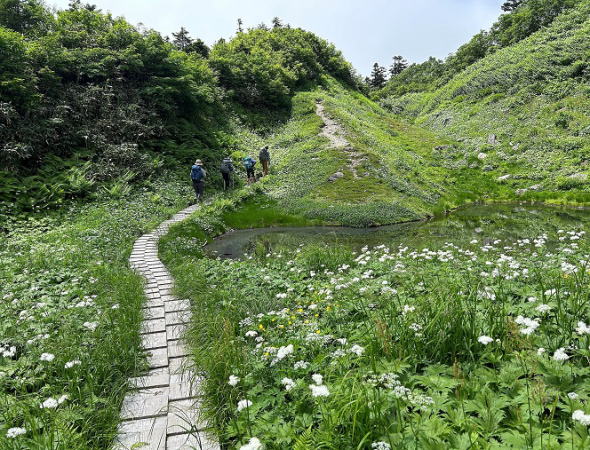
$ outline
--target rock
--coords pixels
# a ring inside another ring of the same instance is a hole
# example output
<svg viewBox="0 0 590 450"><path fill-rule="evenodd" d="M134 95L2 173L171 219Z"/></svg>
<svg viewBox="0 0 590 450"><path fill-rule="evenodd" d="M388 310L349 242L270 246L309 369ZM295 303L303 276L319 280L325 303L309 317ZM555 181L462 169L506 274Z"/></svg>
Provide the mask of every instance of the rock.
<svg viewBox="0 0 590 450"><path fill-rule="evenodd" d="M515 192L517 196L521 196L525 194L528 190L529 189L517 189Z"/></svg>
<svg viewBox="0 0 590 450"><path fill-rule="evenodd" d="M480 152L477 156L477 157L479 160L483 160L487 158L487 154L482 152Z"/></svg>
<svg viewBox="0 0 590 450"><path fill-rule="evenodd" d="M341 172L337 172L328 178L329 183L330 182L333 182L340 178L344 177L344 174Z"/></svg>
<svg viewBox="0 0 590 450"><path fill-rule="evenodd" d="M451 120L451 118L447 117L448 118L444 118L442 122L442 125L446 127L450 122Z"/></svg>
<svg viewBox="0 0 590 450"><path fill-rule="evenodd" d="M500 143L497 139L497 136L494 134L490 134L488 137L487 143L490 145L494 145L494 146L499 144Z"/></svg>
<svg viewBox="0 0 590 450"><path fill-rule="evenodd" d="M485 172L489 172L494 170L493 166L489 165L486 165L481 169Z"/></svg>
<svg viewBox="0 0 590 450"><path fill-rule="evenodd" d="M520 145L521 144L518 143L511 145L512 149L516 151L517 150L519 149Z"/></svg>
<svg viewBox="0 0 590 450"><path fill-rule="evenodd" d="M569 175L568 178L570 179L582 181L586 181L588 178L588 174L584 173L577 173L575 174Z"/></svg>
<svg viewBox="0 0 590 450"><path fill-rule="evenodd" d="M536 184L531 186L527 189L530 190L536 191L541 190L542 186L541 184Z"/></svg>
<svg viewBox="0 0 590 450"><path fill-rule="evenodd" d="M439 146L434 147L435 152L436 151L440 151L445 150L451 147L448 145L441 145Z"/></svg>
<svg viewBox="0 0 590 450"><path fill-rule="evenodd" d="M470 169L475 169L479 166L475 163L471 163L469 166Z"/></svg>
<svg viewBox="0 0 590 450"><path fill-rule="evenodd" d="M506 174L508 175L504 175L497 178L497 181L505 181L512 177L511 176L510 174Z"/></svg>

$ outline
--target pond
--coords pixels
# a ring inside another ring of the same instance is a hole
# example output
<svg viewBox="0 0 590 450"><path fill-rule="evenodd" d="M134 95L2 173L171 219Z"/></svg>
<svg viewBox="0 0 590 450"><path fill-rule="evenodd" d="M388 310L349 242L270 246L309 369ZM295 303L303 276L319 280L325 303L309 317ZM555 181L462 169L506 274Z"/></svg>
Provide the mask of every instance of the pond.
<svg viewBox="0 0 590 450"><path fill-rule="evenodd" d="M436 247L450 241L458 245L475 240L485 244L496 240L509 241L516 239L533 238L546 232L575 228L586 229L590 222L590 209L584 208L541 206L508 204L494 204L490 205L472 205L461 208L447 215L426 221L412 222L372 228L326 227L292 227L249 229L232 231L219 237L205 247L206 254L211 257L238 259L257 252L291 251L304 244L346 245L354 250L384 244L388 246L408 245L413 248Z"/></svg>

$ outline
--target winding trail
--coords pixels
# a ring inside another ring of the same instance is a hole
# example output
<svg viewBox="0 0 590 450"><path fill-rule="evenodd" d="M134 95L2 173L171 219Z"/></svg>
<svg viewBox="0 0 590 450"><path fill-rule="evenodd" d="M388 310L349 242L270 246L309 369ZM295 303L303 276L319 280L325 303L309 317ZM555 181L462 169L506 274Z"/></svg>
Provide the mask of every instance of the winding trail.
<svg viewBox="0 0 590 450"><path fill-rule="evenodd" d="M167 233L171 225L181 221L198 209L198 205L193 205L181 211L163 223L154 231L144 235L135 242L130 258L130 266L143 276L146 282L144 289L148 300L144 307L144 320L142 326L142 344L148 353L149 370L143 377L129 379L133 390L124 398L117 440L114 446L115 450L173 450L188 449L219 450L219 445L205 434L206 424L199 420L199 379L189 365L188 351L181 338L190 319L190 305L188 300L179 300L172 295L173 280L163 263L159 260L157 246L159 238Z"/></svg>
<svg viewBox="0 0 590 450"><path fill-rule="evenodd" d="M316 113L322 120L325 123L320 132L320 135L327 138L330 143L330 147L337 149L341 149L347 153L348 161L348 168L355 179L360 178L357 169L367 159L364 155L354 150L352 146L345 136L345 131L343 127L326 113L323 103L319 100L316 104Z"/></svg>

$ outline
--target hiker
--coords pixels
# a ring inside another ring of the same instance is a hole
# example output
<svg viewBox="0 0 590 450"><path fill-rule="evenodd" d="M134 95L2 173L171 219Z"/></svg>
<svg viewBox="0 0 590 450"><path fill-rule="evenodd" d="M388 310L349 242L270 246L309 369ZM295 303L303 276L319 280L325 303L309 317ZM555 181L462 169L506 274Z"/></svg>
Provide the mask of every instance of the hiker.
<svg viewBox="0 0 590 450"><path fill-rule="evenodd" d="M206 172L203 166L203 162L199 159L197 159L191 169L191 177L196 196L197 202L201 202L202 200L204 189L204 181L206 176Z"/></svg>
<svg viewBox="0 0 590 450"><path fill-rule="evenodd" d="M243 164L246 170L248 183L252 183L256 181L255 173L254 168L256 164L256 161L249 155L243 159Z"/></svg>
<svg viewBox="0 0 590 450"><path fill-rule="evenodd" d="M220 169L223 178L224 186L224 190L230 189L231 174L234 170L233 161L229 156L223 159Z"/></svg>
<svg viewBox="0 0 590 450"><path fill-rule="evenodd" d="M265 147L262 147L259 153L259 159L262 164L263 172L263 176L267 176L269 174L270 156L268 146L263 146Z"/></svg>

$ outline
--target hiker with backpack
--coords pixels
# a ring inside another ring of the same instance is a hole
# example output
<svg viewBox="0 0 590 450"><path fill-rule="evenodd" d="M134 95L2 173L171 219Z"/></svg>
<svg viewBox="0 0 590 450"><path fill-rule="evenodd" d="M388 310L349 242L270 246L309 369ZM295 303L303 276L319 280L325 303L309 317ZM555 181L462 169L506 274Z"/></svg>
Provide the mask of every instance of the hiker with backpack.
<svg viewBox="0 0 590 450"><path fill-rule="evenodd" d="M259 153L259 159L262 164L263 172L263 176L267 176L269 174L270 156L269 150L268 146L263 146L265 147L262 147Z"/></svg>
<svg viewBox="0 0 590 450"><path fill-rule="evenodd" d="M231 178L231 174L234 170L233 161L229 156L224 158L221 164L220 171L222 175L224 184L224 190L230 189Z"/></svg>
<svg viewBox="0 0 590 450"><path fill-rule="evenodd" d="M254 168L256 164L256 161L249 155L243 159L243 164L247 174L247 179L248 183L252 183L256 181L255 173Z"/></svg>
<svg viewBox="0 0 590 450"><path fill-rule="evenodd" d="M203 162L199 159L197 159L191 169L191 178L195 192L197 202L201 202L203 197L204 189L204 181L206 177L206 172L203 166Z"/></svg>

